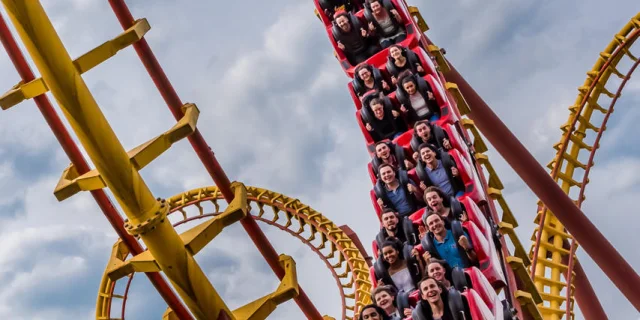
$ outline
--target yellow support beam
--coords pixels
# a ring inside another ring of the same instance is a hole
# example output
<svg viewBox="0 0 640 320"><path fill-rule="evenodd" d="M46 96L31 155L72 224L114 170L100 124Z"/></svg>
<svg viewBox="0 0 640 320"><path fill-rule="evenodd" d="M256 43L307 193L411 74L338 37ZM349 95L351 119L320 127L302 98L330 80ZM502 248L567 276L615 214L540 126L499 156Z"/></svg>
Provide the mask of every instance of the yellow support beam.
<svg viewBox="0 0 640 320"><path fill-rule="evenodd" d="M518 301L527 311L530 316L535 320L542 320L544 319L540 311L539 307L537 307L530 293L519 290L515 291L515 297Z"/></svg>
<svg viewBox="0 0 640 320"><path fill-rule="evenodd" d="M488 159L481 159L482 156L478 156L477 154L482 154L488 151L488 147L481 137L481 135L474 122L470 119L466 118L462 118L459 123L466 129L470 130L474 138L473 144L476 155L476 160L480 161L487 160L483 162L489 164ZM467 109L465 114L469 112L468 106L466 106L466 100L461 96L458 105L458 109L461 106L460 101L464 106L462 107ZM455 86L455 89L458 93L454 94L454 98L459 93L457 86ZM458 101L458 98L455 99Z"/></svg>
<svg viewBox="0 0 640 320"><path fill-rule="evenodd" d="M180 320L179 318L172 309L168 308L167 308L164 314L162 319L165 320Z"/></svg>
<svg viewBox="0 0 640 320"><path fill-rule="evenodd" d="M127 153L134 168L139 171L158 157L172 146L176 142L190 135L195 131L197 120L199 116L199 111L196 105L188 103L183 106L184 115L179 122L166 132L133 149ZM58 184L54 190L54 195L58 201L62 201L72 196L81 191L90 191L100 189L107 186L96 169L79 176L74 166L70 165L63 173L61 178Z"/></svg>
<svg viewBox="0 0 640 320"><path fill-rule="evenodd" d="M139 235L175 289L196 319L216 319L221 313L232 314L229 309L213 287L205 274L192 256L183 245L179 235L167 219L153 219L159 215L165 215L167 207L163 201L155 198L134 166L85 83L55 30L40 1L2 0L7 12L48 88L60 106L64 114L102 178L129 219L131 227L128 231L133 235ZM152 224L145 223L153 220Z"/></svg>
<svg viewBox="0 0 640 320"><path fill-rule="evenodd" d="M511 256L506 258L506 261L514 272L515 272L519 279L521 281L525 291L530 295L533 301L537 304L542 303L542 298L539 292L536 288L533 281L530 277L527 269L524 264L523 260L519 258Z"/></svg>
<svg viewBox="0 0 640 320"><path fill-rule="evenodd" d="M257 300L233 311L233 315L238 319L247 320L258 320L265 319L275 310L278 305L299 295L299 288L294 260L289 256L280 254L279 261L285 272L285 275L276 291Z"/></svg>
<svg viewBox="0 0 640 320"><path fill-rule="evenodd" d="M449 93L453 96L457 105L459 111L462 116L463 116L470 113L470 109L469 106L464 97L460 91L457 85L457 84L450 82L446 82L445 87Z"/></svg>
<svg viewBox="0 0 640 320"><path fill-rule="evenodd" d="M434 45L429 45L427 48L431 55L435 57L436 62L441 72L445 73L450 71L450 67L447 61L444 57L442 50L438 47Z"/></svg>
<svg viewBox="0 0 640 320"><path fill-rule="evenodd" d="M508 235L514 248L514 252L515 256L506 256L505 259L515 277L519 280L514 292L514 296L522 308L522 311L526 313L533 319L537 319L542 320L543 318L537 306L537 304L543 301L538 289L535 285L528 273L527 267L531 264L529 257L515 231L518 224L502 193L504 186L497 173L489 160L488 156L484 154L488 149L479 131L472 120L463 117L460 121L463 128L470 131L473 136L473 144L475 152L474 156L478 164L484 168L488 174L487 182L488 186L487 193L489 197L488 201L493 201L497 202L499 208L502 210L501 221L495 221L498 225L498 231L503 235ZM453 83L447 83L446 87L456 100L461 113L465 113L469 112L469 108L464 98L458 89L457 85Z"/></svg>
<svg viewBox="0 0 640 320"><path fill-rule="evenodd" d="M144 252L125 262L117 260L110 261L110 265L107 274L112 281L116 281L135 272L158 272L162 271L160 266L152 255L150 251L144 251Z"/></svg>
<svg viewBox="0 0 640 320"><path fill-rule="evenodd" d="M80 75L85 73L114 56L120 51L132 45L142 39L151 28L147 20L144 18L135 21L133 25L115 38L104 43L76 59L73 63Z"/></svg>
<svg viewBox="0 0 640 320"><path fill-rule="evenodd" d="M146 19L141 19L136 21L131 27L115 38L104 43L73 61L77 71L82 74L88 71L112 57L119 51L129 46L143 38L146 33L150 30L150 25ZM46 93L49 89L41 78L37 78L25 84L20 83L15 86L9 91L0 97L0 106L4 111L24 101Z"/></svg>
<svg viewBox="0 0 640 320"><path fill-rule="evenodd" d="M521 242L517 236L514 228L510 223L503 222L498 223L500 233L504 235L508 235L511 241L514 246L514 256L522 260L524 265L527 267L531 264L531 262L525 249Z"/></svg>
<svg viewBox="0 0 640 320"><path fill-rule="evenodd" d="M408 6L409 12L410 14L414 19L420 29L421 32L423 33L429 30L429 28L427 24L421 14L418 8L413 6Z"/></svg>
<svg viewBox="0 0 640 320"><path fill-rule="evenodd" d="M219 234L226 227L246 217L249 211L247 203L247 191L245 185L235 182L231 184L234 191L234 199L227 207L224 212L186 231L180 235L184 246L191 255L195 255ZM120 250L123 248L117 248L112 253L107 271L107 275L112 281L116 281L134 272L158 272L162 270L150 251L146 251L126 261L121 258ZM144 230L145 233L151 231L158 221L166 219L166 214L169 210L169 205L165 205L166 211L145 222L146 223L136 227L140 230ZM126 220L125 227L129 230L134 227Z"/></svg>
<svg viewBox="0 0 640 320"><path fill-rule="evenodd" d="M63 172L59 181L54 190L54 195L58 201L62 201L72 196L81 191L89 191L101 189L106 187L106 184L96 169L79 176L79 175L74 165L69 165Z"/></svg>
<svg viewBox="0 0 640 320"><path fill-rule="evenodd" d="M24 84L22 82L16 85L10 90L4 94L0 98L0 106L3 110L7 110L13 106L18 104L25 100L33 98L45 93L49 90L46 85L42 79L37 79Z"/></svg>
<svg viewBox="0 0 640 320"><path fill-rule="evenodd" d="M247 191L245 186L237 182L233 182L231 186L234 188L234 198L223 213L206 222L184 232L181 237L188 251L193 255L195 255L220 233L224 228L238 221L247 216L249 209L247 203Z"/></svg>

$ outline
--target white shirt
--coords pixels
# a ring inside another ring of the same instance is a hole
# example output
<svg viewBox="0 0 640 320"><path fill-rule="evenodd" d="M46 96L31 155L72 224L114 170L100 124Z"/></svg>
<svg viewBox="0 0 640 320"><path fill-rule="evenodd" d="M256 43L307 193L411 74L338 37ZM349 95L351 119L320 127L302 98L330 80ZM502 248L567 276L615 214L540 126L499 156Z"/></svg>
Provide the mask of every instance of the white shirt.
<svg viewBox="0 0 640 320"><path fill-rule="evenodd" d="M392 279L398 291L404 290L405 292L409 292L415 288L414 283L413 285L413 280L409 271L408 268L405 267L391 276Z"/></svg>
<svg viewBox="0 0 640 320"><path fill-rule="evenodd" d="M429 112L429 109L425 100L422 95L417 90L415 93L409 96L410 98L411 106L416 112L419 118L425 115Z"/></svg>

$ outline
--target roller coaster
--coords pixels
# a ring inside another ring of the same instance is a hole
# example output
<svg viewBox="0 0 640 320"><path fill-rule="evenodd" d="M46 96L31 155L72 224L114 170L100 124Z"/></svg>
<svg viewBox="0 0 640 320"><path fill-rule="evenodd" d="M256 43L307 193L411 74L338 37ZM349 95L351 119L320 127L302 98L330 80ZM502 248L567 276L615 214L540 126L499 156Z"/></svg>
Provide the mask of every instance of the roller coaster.
<svg viewBox="0 0 640 320"><path fill-rule="evenodd" d="M152 28L145 19L135 19L123 0L108 0L124 32L74 60L70 56L39 1L2 0L5 10L41 76L37 79L4 19L0 16L0 39L22 80L0 98L0 106L4 111L32 98L72 163L62 173L53 195L61 202L83 191L89 191L118 235L98 289L95 319L124 319L128 293L135 274L143 272L167 304L163 319L266 319L278 305L293 299L308 319L335 319L321 315L298 283L294 258L276 252L256 221L280 228L303 242L324 261L339 287L342 307L341 319L358 319L373 302L371 292L381 284L395 284L382 249L388 239L373 240L372 258L349 226L339 226L298 199L229 180L197 127L200 111L195 104L182 102L143 36ZM335 57L349 79L347 87L356 106L355 115L372 160L368 168L373 185L369 193L379 221L385 213L398 211L386 185L390 176L400 181L406 199L434 184L427 148L413 142L420 138L416 124L427 120L438 141L447 141L431 151L449 172L453 193L448 205L455 216L448 224L456 239L464 235L473 245L470 265L456 269L446 294L452 319L573 319L576 301L586 319L607 319L606 315L575 255L580 245L636 308L640 311L640 277L580 210L594 157L615 105L640 60L631 51L640 31L640 12L621 29L599 57L580 89L559 142L553 146L558 152L545 171L449 62L445 51L430 41L426 34L429 28L418 10L402 0L346 1L314 0L315 13L333 46ZM81 76L131 45L135 50L177 122L165 132L126 152ZM232 223L240 223L281 282L273 292L231 311L199 266L194 256ZM138 172L186 137L216 185L193 189L166 199L156 198ZM527 251L515 233L518 223L501 192L505 188L486 154L488 150L485 137L540 199L531 249ZM429 203L415 204L411 213L398 215L406 237L403 249L408 268L422 274L420 256L412 253L438 255L437 239L422 235L429 228ZM374 1L401 27L403 38L392 39L399 47L385 45L356 62L345 43L351 39L346 33L355 30L358 38L386 32L389 21L371 6ZM409 310L404 319L431 319L427 313L430 298L420 285L412 290L400 290L395 298L398 311ZM50 91L95 168L91 169L46 95ZM387 114L395 120L393 135L377 134L387 129L374 124ZM375 150L382 144L399 160L390 167ZM410 107L417 99L415 91L422 95L429 112ZM367 65L374 85L363 82L360 65ZM121 215L104 190L109 188L126 218ZM179 235L175 228L186 223L195 224ZM619 78L615 91L608 88L612 76ZM599 126L591 122L597 112L604 116ZM126 279L122 293L115 285ZM383 106L375 110L373 99Z"/></svg>

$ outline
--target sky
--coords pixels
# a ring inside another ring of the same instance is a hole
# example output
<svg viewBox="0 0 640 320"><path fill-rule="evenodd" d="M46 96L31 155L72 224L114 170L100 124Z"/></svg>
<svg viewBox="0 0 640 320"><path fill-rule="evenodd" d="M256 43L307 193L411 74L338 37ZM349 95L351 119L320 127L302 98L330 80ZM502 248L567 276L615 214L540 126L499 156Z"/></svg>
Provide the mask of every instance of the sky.
<svg viewBox="0 0 640 320"><path fill-rule="evenodd" d="M335 60L325 31L313 12L312 1L225 1L154 1L128 1L134 17L146 17L152 27L146 38L183 101L196 103L201 111L198 126L231 179L281 192L315 208L339 225L348 224L368 247L378 228L368 193L371 186L366 167L368 158L346 86L348 79ZM496 1L489 3L471 0L431 1L411 0L420 10L431 28L427 36L447 52L447 56L541 164L546 165L555 153L552 147L560 138L559 126L564 123L586 74L615 33L639 10L635 0L617 0L616 5L602 6L595 0L581 1L579 7L568 1ZM63 169L70 163L31 100L0 114L0 244L0 319L89 319L93 317L98 285L116 236L88 192L58 203L52 193ZM640 114L640 82L632 80L617 105L595 161L582 210L637 271L640 260L630 235L640 220L630 212L640 194L640 148L632 144ZM128 150L170 128L175 122L131 47L83 76L124 147ZM279 283L239 225L232 225L196 256L205 273L232 309L272 292ZM50 0L42 2L71 56L76 58L122 31L106 0ZM337 317L340 313L338 290L328 270L315 253L280 230L261 224L277 251L291 255L296 260L300 283L322 313ZM140 173L157 197L166 197L213 183L188 143L182 140ZM537 198L493 149L488 154L505 185L504 195L521 226L516 231L528 251ZM638 313L582 250L579 257L604 307L613 319L637 318ZM132 319L159 319L166 306L144 277L136 276L133 282L125 314ZM18 82L18 75L5 54L0 54L0 87L7 90ZM273 319L303 319L295 303L286 302L271 315Z"/></svg>

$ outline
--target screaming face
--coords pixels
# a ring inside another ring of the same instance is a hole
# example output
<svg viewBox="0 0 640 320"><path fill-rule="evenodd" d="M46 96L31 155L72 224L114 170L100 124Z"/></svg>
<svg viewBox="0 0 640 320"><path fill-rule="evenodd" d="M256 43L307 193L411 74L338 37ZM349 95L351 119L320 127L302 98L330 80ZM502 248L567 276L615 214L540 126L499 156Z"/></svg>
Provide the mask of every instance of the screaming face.
<svg viewBox="0 0 640 320"><path fill-rule="evenodd" d="M335 20L339 28L343 30L344 32L348 32L351 30L351 26L347 17L345 16L340 16Z"/></svg>
<svg viewBox="0 0 640 320"><path fill-rule="evenodd" d="M419 137L426 141L430 138L431 129L430 128L426 123L420 123L415 129Z"/></svg>
<svg viewBox="0 0 640 320"><path fill-rule="evenodd" d="M426 201L430 208L434 211L439 212L443 207L443 200L438 193L434 191L429 191L425 196Z"/></svg>
<svg viewBox="0 0 640 320"><path fill-rule="evenodd" d="M388 158L390 154L390 150L387 144L385 143L381 143L376 146L376 155L381 159L386 159Z"/></svg>
<svg viewBox="0 0 640 320"><path fill-rule="evenodd" d="M387 212L382 215L382 221L383 227L387 230L395 231L397 227L398 219L395 213L393 212Z"/></svg>

